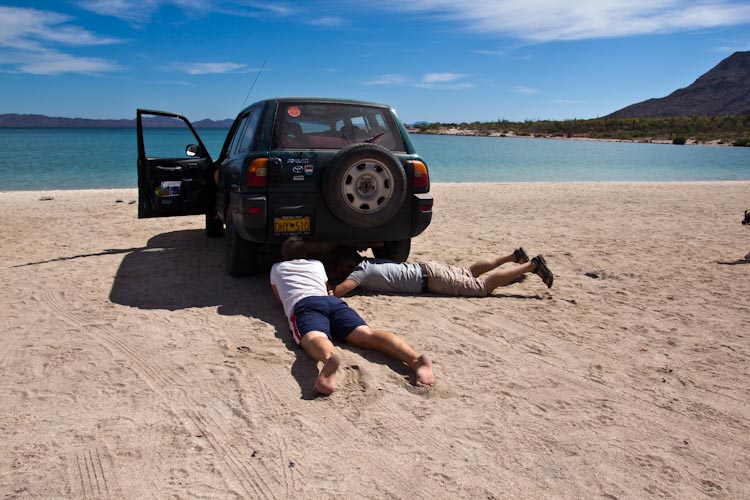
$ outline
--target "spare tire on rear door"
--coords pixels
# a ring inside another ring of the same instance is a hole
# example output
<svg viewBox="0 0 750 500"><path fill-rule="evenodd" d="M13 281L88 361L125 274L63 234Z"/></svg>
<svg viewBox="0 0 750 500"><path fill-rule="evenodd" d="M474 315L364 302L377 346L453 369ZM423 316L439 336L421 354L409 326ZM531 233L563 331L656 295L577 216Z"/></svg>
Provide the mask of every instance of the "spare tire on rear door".
<svg viewBox="0 0 750 500"><path fill-rule="evenodd" d="M326 168L323 181L323 196L331 212L345 223L358 228L367 228L379 226L391 220L397 213L405 200L407 187L406 174L401 162L387 149L377 145L364 143L352 145L338 152Z"/></svg>

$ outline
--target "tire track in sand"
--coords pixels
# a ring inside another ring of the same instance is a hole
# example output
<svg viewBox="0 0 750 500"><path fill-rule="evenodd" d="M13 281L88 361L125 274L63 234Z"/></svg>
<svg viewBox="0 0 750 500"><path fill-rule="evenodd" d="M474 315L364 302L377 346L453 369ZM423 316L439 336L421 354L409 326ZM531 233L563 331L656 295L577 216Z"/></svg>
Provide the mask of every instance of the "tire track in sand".
<svg viewBox="0 0 750 500"><path fill-rule="evenodd" d="M97 342L114 355L122 356L129 362L129 366L135 373L170 409L174 415L181 419L185 428L195 427L205 436L218 458L224 465L223 469L235 480L247 496L261 500L279 500L276 495L264 482L264 475L274 473L270 469L263 473L252 471L243 465L251 461L250 456L232 447L227 438L230 434L226 429L230 424L223 418L215 419L211 421L217 432L209 428L204 418L197 410L200 406L188 394L185 388L190 386L189 382L180 383L162 367L168 361L161 357L157 363L149 360L123 338L121 333L110 325L93 323L77 313L72 311L59 294L44 290L41 295L40 304L71 327L80 330ZM152 472L158 467L154 462L146 468ZM151 481L156 484L163 484L161 480ZM174 370L175 377L178 372Z"/></svg>
<svg viewBox="0 0 750 500"><path fill-rule="evenodd" d="M102 461L100 452L98 448L88 449L76 452L74 458L75 466L78 481L74 481L74 485L79 483L81 488L80 494L80 498L88 499L109 498L118 498L119 494L114 484L110 485L113 479L107 479L108 476L113 477L105 469L104 462Z"/></svg>

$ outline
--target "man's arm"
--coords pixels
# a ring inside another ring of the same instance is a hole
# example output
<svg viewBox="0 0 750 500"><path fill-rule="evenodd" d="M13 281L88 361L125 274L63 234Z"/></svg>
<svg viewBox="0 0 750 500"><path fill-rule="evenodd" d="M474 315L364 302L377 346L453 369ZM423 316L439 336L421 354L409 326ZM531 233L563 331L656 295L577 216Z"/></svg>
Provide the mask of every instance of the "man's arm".
<svg viewBox="0 0 750 500"><path fill-rule="evenodd" d="M277 288L275 285L271 284L272 289L274 293L274 294L278 300L282 305L283 307L283 303L281 299Z"/></svg>
<svg viewBox="0 0 750 500"><path fill-rule="evenodd" d="M354 289L359 286L359 283L351 279L347 279L337 285L334 291L334 295L337 297L342 297L344 296Z"/></svg>

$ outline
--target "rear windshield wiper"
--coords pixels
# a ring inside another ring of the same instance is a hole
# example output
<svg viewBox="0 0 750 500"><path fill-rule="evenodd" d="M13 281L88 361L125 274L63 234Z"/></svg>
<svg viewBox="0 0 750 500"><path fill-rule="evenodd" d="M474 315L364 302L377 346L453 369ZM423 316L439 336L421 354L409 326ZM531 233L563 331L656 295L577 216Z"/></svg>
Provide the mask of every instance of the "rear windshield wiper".
<svg viewBox="0 0 750 500"><path fill-rule="evenodd" d="M364 143L371 143L373 142L382 136L385 135L385 132L382 132L369 138L364 141Z"/></svg>

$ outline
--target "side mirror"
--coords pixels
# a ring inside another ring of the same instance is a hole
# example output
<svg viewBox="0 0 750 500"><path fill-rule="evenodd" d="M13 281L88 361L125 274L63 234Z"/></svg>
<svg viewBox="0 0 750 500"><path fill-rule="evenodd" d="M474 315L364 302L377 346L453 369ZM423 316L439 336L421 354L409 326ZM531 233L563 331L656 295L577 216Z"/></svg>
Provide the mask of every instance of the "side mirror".
<svg viewBox="0 0 750 500"><path fill-rule="evenodd" d="M194 157L198 155L199 151L199 147L195 144L191 144L186 147L186 153L185 151L186 156L190 157Z"/></svg>

